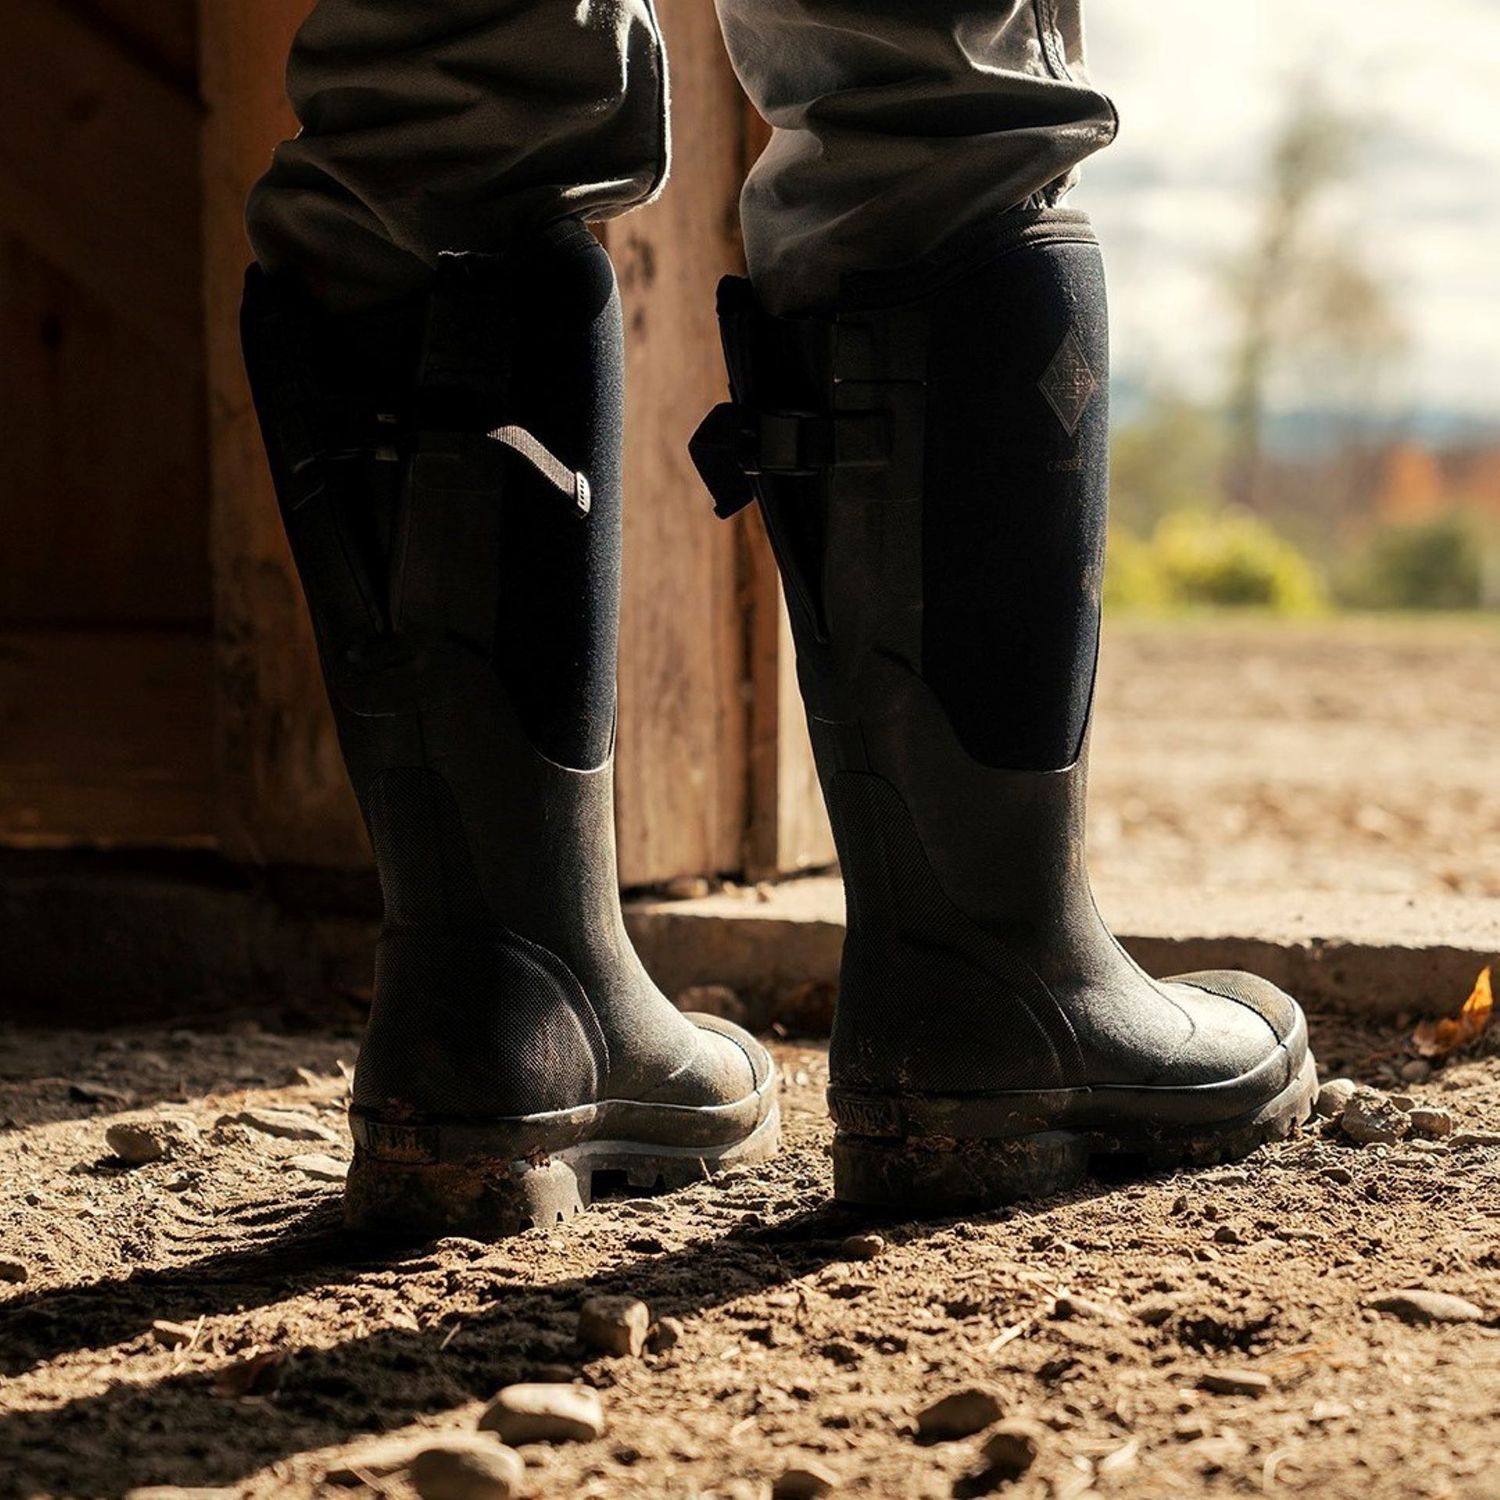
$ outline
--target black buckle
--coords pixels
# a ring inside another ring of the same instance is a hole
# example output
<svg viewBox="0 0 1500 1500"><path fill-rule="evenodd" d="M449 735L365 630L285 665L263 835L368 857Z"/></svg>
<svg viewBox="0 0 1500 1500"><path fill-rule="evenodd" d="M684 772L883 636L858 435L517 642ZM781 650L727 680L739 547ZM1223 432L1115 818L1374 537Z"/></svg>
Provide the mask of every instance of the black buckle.
<svg viewBox="0 0 1500 1500"><path fill-rule="evenodd" d="M760 476L805 477L833 467L887 465L891 460L891 426L888 414L880 410L829 414L798 410L762 411L734 403L721 403L708 414L689 443L690 455L715 501L714 511L723 518L734 515L756 498L752 480Z"/></svg>

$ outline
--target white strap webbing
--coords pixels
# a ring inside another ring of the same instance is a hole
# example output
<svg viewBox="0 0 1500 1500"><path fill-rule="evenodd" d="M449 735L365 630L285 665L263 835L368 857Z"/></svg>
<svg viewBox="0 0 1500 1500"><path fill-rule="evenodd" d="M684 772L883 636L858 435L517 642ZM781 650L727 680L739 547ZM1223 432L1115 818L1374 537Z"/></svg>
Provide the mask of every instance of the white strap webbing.
<svg viewBox="0 0 1500 1500"><path fill-rule="evenodd" d="M557 489L572 500L581 514L587 514L591 506L591 490L586 476L580 471L572 471L531 434L519 426L507 425L487 433L489 438L502 444L526 460Z"/></svg>

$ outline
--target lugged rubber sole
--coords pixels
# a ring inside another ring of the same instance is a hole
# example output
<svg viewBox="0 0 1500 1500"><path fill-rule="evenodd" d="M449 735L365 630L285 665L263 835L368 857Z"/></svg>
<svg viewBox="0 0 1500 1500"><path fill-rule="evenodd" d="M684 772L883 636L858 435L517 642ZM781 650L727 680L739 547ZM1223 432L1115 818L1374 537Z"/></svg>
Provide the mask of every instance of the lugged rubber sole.
<svg viewBox="0 0 1500 1500"><path fill-rule="evenodd" d="M1310 1116L1318 1084L1314 1059L1308 1054L1296 1078L1263 1106L1245 1115L1222 1122L1143 1124L1137 1119L1122 1128L1055 1129L984 1138L931 1135L867 1136L843 1127L836 1133L833 1146L834 1191L837 1201L854 1207L912 1214L947 1214L996 1207L1022 1199L1045 1197L1078 1185L1095 1171L1139 1165L1146 1172L1186 1165L1205 1165L1242 1158L1266 1142L1284 1138Z"/></svg>
<svg viewBox="0 0 1500 1500"><path fill-rule="evenodd" d="M777 1151L780 1139L779 1107L773 1098L765 1115L748 1135L727 1144L674 1146L622 1139L583 1140L552 1152L537 1148L525 1155L475 1153L460 1159L421 1159L439 1154L402 1145L400 1126L364 1132L365 1143L357 1142L345 1189L345 1226L358 1232L413 1239L460 1235L489 1240L564 1222L591 1205L598 1177L649 1193L686 1187L730 1166L767 1160Z"/></svg>

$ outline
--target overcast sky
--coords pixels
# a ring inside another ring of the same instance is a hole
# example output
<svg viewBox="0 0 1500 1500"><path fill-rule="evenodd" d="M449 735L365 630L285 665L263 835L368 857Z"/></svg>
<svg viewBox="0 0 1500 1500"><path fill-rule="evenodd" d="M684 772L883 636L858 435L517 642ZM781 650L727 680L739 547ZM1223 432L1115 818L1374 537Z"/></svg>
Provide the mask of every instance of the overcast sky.
<svg viewBox="0 0 1500 1500"><path fill-rule="evenodd" d="M1291 90L1315 83L1331 102L1370 119L1359 178L1330 209L1386 272L1413 342L1405 386L1411 403L1500 421L1500 0L1085 0L1093 80L1113 96L1123 119L1116 145L1090 162L1072 203L1091 210L1105 240L1115 314L1115 356L1120 375L1170 380L1204 397L1217 392L1228 326L1213 281L1213 264L1245 243L1254 221L1256 189L1269 135L1286 113Z"/></svg>

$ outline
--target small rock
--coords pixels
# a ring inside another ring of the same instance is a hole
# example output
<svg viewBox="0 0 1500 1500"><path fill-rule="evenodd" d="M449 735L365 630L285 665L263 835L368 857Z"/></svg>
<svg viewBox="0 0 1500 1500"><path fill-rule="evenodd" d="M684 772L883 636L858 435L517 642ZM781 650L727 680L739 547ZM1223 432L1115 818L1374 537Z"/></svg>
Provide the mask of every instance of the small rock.
<svg viewBox="0 0 1500 1500"><path fill-rule="evenodd" d="M1345 1078L1336 1078L1322 1084L1315 1099L1314 1110L1318 1116L1328 1119L1338 1119L1358 1088L1352 1079Z"/></svg>
<svg viewBox="0 0 1500 1500"><path fill-rule="evenodd" d="M488 1437L477 1434L455 1434L425 1448L414 1457L408 1469L410 1483L422 1500L508 1500L520 1490L525 1476L525 1464L518 1453Z"/></svg>
<svg viewBox="0 0 1500 1500"><path fill-rule="evenodd" d="M1348 1168L1340 1166L1332 1166L1324 1169L1321 1174L1325 1179L1339 1185L1347 1185L1353 1182L1353 1175Z"/></svg>
<svg viewBox="0 0 1500 1500"><path fill-rule="evenodd" d="M338 1133L311 1116L299 1111L266 1106L245 1109L235 1114L222 1116L216 1121L216 1125L238 1124L270 1137L289 1140L334 1142L340 1139Z"/></svg>
<svg viewBox="0 0 1500 1500"><path fill-rule="evenodd" d="M816 1500L833 1492L840 1485L840 1476L832 1469L812 1457L802 1457L790 1464L773 1482L771 1489L773 1500Z"/></svg>
<svg viewBox="0 0 1500 1500"><path fill-rule="evenodd" d="M386 1478L405 1470L418 1454L432 1444L433 1436L429 1432L399 1436L382 1436L368 1440L349 1450L334 1462L323 1476L328 1483L349 1486L365 1484L366 1477L377 1480Z"/></svg>
<svg viewBox="0 0 1500 1500"><path fill-rule="evenodd" d="M644 1302L627 1296L594 1296L585 1300L580 1311L577 1336L586 1347L613 1355L637 1357L643 1352L651 1324L650 1310Z"/></svg>
<svg viewBox="0 0 1500 1500"><path fill-rule="evenodd" d="M536 1442L593 1441L605 1431L605 1418L598 1393L589 1387L534 1383L513 1385L499 1391L479 1419L480 1430L497 1432L502 1442L513 1445Z"/></svg>
<svg viewBox="0 0 1500 1500"><path fill-rule="evenodd" d="M1362 1145L1393 1144L1407 1131L1406 1117L1383 1095L1374 1089L1359 1088L1352 1095L1339 1118L1339 1127L1346 1136Z"/></svg>
<svg viewBox="0 0 1500 1500"><path fill-rule="evenodd" d="M151 1330L157 1342L169 1348L182 1348L191 1344L198 1330L196 1325L161 1319L152 1321Z"/></svg>
<svg viewBox="0 0 1500 1500"><path fill-rule="evenodd" d="M702 899L712 894L712 885L708 879L698 876L680 876L667 881L662 887L662 894L670 899L677 900Z"/></svg>
<svg viewBox="0 0 1500 1500"><path fill-rule="evenodd" d="M1405 1322L1422 1324L1481 1321L1487 1316L1480 1307L1464 1298L1442 1292L1423 1289L1402 1289L1377 1294L1367 1299L1366 1306L1392 1315Z"/></svg>
<svg viewBox="0 0 1500 1500"><path fill-rule="evenodd" d="M5 1282L18 1284L26 1282L29 1278L30 1272L28 1265L19 1259L9 1256L0 1256L0 1282Z"/></svg>
<svg viewBox="0 0 1500 1500"><path fill-rule="evenodd" d="M675 1003L679 1011L700 1013L720 1018L738 1024L743 1024L747 1017L747 1005L733 989L724 985L707 984L687 987L676 996Z"/></svg>
<svg viewBox="0 0 1500 1500"><path fill-rule="evenodd" d="M1416 1106L1416 1100L1410 1095L1398 1093L1393 1093L1388 1096L1391 1104L1403 1113L1409 1113Z"/></svg>
<svg viewBox="0 0 1500 1500"><path fill-rule="evenodd" d="M314 1180L330 1182L341 1182L346 1180L349 1168L347 1163L324 1153L304 1153L286 1159L282 1164L283 1170L294 1170Z"/></svg>
<svg viewBox="0 0 1500 1500"><path fill-rule="evenodd" d="M844 1239L840 1246L840 1253L845 1259L864 1261L871 1261L882 1255L888 1246L884 1237L875 1232L865 1232L851 1235Z"/></svg>
<svg viewBox="0 0 1500 1500"><path fill-rule="evenodd" d="M678 1318L668 1316L657 1320L648 1331L646 1346L651 1352L660 1353L675 1347L681 1340L685 1332L684 1324Z"/></svg>
<svg viewBox="0 0 1500 1500"><path fill-rule="evenodd" d="M1048 1436L1048 1430L1038 1423L1022 1419L1010 1419L1001 1423L986 1436L981 1451L981 1457L987 1471L1000 1480L1013 1481L1030 1469L1042 1450Z"/></svg>
<svg viewBox="0 0 1500 1500"><path fill-rule="evenodd" d="M1243 1243L1242 1237L1237 1229L1227 1224L1221 1224L1216 1229L1213 1236L1214 1242L1237 1245Z"/></svg>
<svg viewBox="0 0 1500 1500"><path fill-rule="evenodd" d="M1500 1145L1500 1132L1479 1130L1459 1131L1451 1136L1450 1144L1456 1147L1473 1146L1493 1146Z"/></svg>
<svg viewBox="0 0 1500 1500"><path fill-rule="evenodd" d="M198 1135L196 1128L190 1121L166 1119L122 1120L109 1126L105 1134L106 1143L112 1153L129 1167L141 1166L173 1156Z"/></svg>
<svg viewBox="0 0 1500 1500"><path fill-rule="evenodd" d="M1418 1135L1431 1139L1435 1139L1451 1135L1455 1128L1456 1122L1454 1116L1446 1110L1430 1107L1419 1107L1413 1109L1408 1116L1410 1129Z"/></svg>
<svg viewBox="0 0 1500 1500"><path fill-rule="evenodd" d="M981 1387L971 1387L954 1391L923 1409L917 1416L918 1436L932 1440L948 1440L964 1438L981 1431L999 1419L1002 1414L1001 1404L993 1392Z"/></svg>
<svg viewBox="0 0 1500 1500"><path fill-rule="evenodd" d="M1055 1298L1050 1309L1051 1317L1058 1320L1089 1319L1119 1323L1126 1320L1124 1315L1116 1309L1091 1299L1074 1294L1063 1293Z"/></svg>
<svg viewBox="0 0 1500 1500"><path fill-rule="evenodd" d="M1432 1071L1432 1064L1425 1059L1415 1058L1407 1061L1400 1069L1400 1077L1404 1082L1417 1084L1425 1082L1430 1078Z"/></svg>
<svg viewBox="0 0 1500 1500"><path fill-rule="evenodd" d="M1198 1382L1199 1388L1214 1394L1230 1395L1261 1396L1271 1389L1272 1383L1268 1376L1260 1372L1222 1369L1203 1373Z"/></svg>

